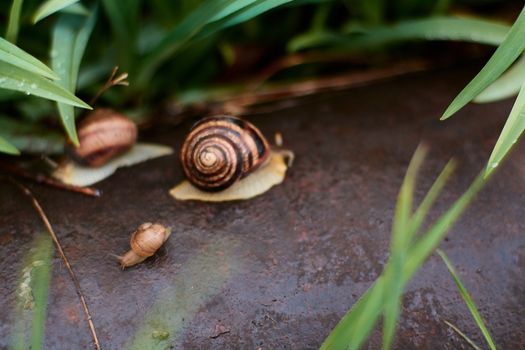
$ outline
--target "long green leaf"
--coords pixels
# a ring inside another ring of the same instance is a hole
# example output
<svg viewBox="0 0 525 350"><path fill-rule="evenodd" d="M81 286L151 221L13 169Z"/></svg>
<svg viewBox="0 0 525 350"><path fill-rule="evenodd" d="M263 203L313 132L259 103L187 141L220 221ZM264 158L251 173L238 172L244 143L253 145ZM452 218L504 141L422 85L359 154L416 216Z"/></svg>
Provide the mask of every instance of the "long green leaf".
<svg viewBox="0 0 525 350"><path fill-rule="evenodd" d="M411 40L435 40L462 41L480 43L491 45L498 45L503 42L511 26L499 22L472 18L450 17L433 17L424 19L406 20L394 25L363 28L356 34L354 28L349 28L347 33L321 32L312 32L301 35L291 40L288 46L288 51L296 51L321 46L332 46L340 50L362 50L379 47L389 44Z"/></svg>
<svg viewBox="0 0 525 350"><path fill-rule="evenodd" d="M525 82L522 86L508 118L489 159L486 171L486 175L489 175L500 163L516 142L525 129Z"/></svg>
<svg viewBox="0 0 525 350"><path fill-rule="evenodd" d="M13 0L10 11L6 33L6 39L12 43L16 43L18 35L20 24L20 18L23 0Z"/></svg>
<svg viewBox="0 0 525 350"><path fill-rule="evenodd" d="M33 23L36 23L41 20L75 3L79 2L79 0L48 0L41 5L36 11L33 17Z"/></svg>
<svg viewBox="0 0 525 350"><path fill-rule="evenodd" d="M525 49L525 6L502 43L501 43L487 63L471 82L460 92L445 111L441 119L447 119L472 100L478 95L500 76L519 56Z"/></svg>
<svg viewBox="0 0 525 350"><path fill-rule="evenodd" d="M496 350L495 344L485 324L470 295L463 284L456 272L452 264L446 255L442 250L438 249L437 252L444 262L453 278L456 285L463 299L475 321L478 327L481 331L487 342L491 350Z"/></svg>
<svg viewBox="0 0 525 350"><path fill-rule="evenodd" d="M69 14L62 14L54 27L52 41L52 67L61 79L58 83L70 92L74 93L76 89L79 68L88 41L95 24L98 10L94 9L87 18ZM76 134L74 108L70 105L58 103L58 109L62 123L70 140L76 145L79 143L77 133Z"/></svg>
<svg viewBox="0 0 525 350"><path fill-rule="evenodd" d="M49 68L43 63L34 57L17 47L17 46L2 38L0 38L0 62L2 61L25 70L31 72L38 74L51 79L58 79L57 75ZM3 71L0 70L0 76L3 75Z"/></svg>
<svg viewBox="0 0 525 350"><path fill-rule="evenodd" d="M15 155L19 155L20 153L18 149L2 137L0 135L0 152L3 153Z"/></svg>
<svg viewBox="0 0 525 350"><path fill-rule="evenodd" d="M24 70L8 63L0 62L0 88L19 91L23 92L28 95L33 95L83 108L91 109L90 106L54 82L34 73Z"/></svg>
<svg viewBox="0 0 525 350"><path fill-rule="evenodd" d="M525 57L523 54L515 63L512 67L511 67L490 85L473 100L476 103L488 103L505 99L511 97L516 96L520 91L522 84L525 80Z"/></svg>

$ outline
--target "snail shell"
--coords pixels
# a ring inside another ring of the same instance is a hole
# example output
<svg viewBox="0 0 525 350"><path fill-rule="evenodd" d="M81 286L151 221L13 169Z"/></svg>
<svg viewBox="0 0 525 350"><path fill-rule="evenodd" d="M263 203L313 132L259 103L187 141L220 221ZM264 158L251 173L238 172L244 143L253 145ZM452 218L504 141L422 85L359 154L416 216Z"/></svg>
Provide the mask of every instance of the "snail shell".
<svg viewBox="0 0 525 350"><path fill-rule="evenodd" d="M161 247L168 238L171 233L169 229L158 223L148 223L141 224L139 227L132 235L130 241L131 250L129 251L123 256L119 258L122 268L129 267L139 263L151 256Z"/></svg>
<svg viewBox="0 0 525 350"><path fill-rule="evenodd" d="M252 172L266 162L270 153L269 144L260 131L252 124L244 120L231 116L216 116L202 119L193 126L182 146L181 155L182 168L188 180L199 189L210 192L217 192L225 189Z"/></svg>
<svg viewBox="0 0 525 350"><path fill-rule="evenodd" d="M90 113L85 119L81 121L77 129L80 144L78 148L71 144L66 145L66 151L74 160L83 165L94 167L100 166L108 162L109 160L131 148L135 144L137 137L137 128L134 122L129 119L125 116L111 109L101 108Z"/></svg>

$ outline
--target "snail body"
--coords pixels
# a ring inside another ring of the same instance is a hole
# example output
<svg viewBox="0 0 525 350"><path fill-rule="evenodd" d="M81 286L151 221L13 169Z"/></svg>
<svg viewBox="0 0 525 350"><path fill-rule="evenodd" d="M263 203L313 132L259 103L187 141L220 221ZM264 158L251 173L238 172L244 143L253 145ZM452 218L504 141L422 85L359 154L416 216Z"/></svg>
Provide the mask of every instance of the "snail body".
<svg viewBox="0 0 525 350"><path fill-rule="evenodd" d="M171 233L171 230L158 223L148 223L141 224L139 227L132 235L130 241L131 250L130 250L123 256L119 258L122 268L129 267L139 263L143 261L147 258L155 254L155 253L164 243L168 238Z"/></svg>
<svg viewBox="0 0 525 350"><path fill-rule="evenodd" d="M92 112L84 119L80 123L77 128L80 145L76 148L71 144L66 145L66 151L74 160L83 165L93 167L98 167L103 165L113 158L127 151L135 144L137 137L137 127L134 122L129 119L125 116L111 109L101 108Z"/></svg>
<svg viewBox="0 0 525 350"><path fill-rule="evenodd" d="M252 124L242 119L231 116L216 116L204 118L195 124L190 131L183 144L180 156L183 170L189 182L201 190L208 192L216 192L224 190L262 166L268 160L270 153L269 144L260 131Z"/></svg>

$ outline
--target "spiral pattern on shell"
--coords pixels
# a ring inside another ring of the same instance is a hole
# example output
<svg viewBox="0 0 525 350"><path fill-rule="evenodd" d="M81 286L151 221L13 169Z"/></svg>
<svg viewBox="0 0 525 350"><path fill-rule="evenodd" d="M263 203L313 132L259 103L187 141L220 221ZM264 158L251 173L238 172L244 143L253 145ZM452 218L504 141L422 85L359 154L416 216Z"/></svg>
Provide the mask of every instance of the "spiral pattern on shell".
<svg viewBox="0 0 525 350"><path fill-rule="evenodd" d="M143 223L133 234L130 240L131 249L132 249L134 253L141 257L147 257L151 256L160 248L167 238L167 229L163 226L159 224L147 223Z"/></svg>
<svg viewBox="0 0 525 350"><path fill-rule="evenodd" d="M181 152L181 160L183 169L186 176L191 183L200 189L211 192L224 190L262 165L268 158L270 149L267 141L259 130L249 122L232 116L216 116L202 119L194 125L185 140Z"/></svg>
<svg viewBox="0 0 525 350"><path fill-rule="evenodd" d="M137 138L137 128L134 122L129 119L125 116L113 110L105 108L100 108L92 112L84 119L80 123L78 127L79 146L75 147L71 144L66 145L66 150L72 159L81 164L95 167L100 166L106 163L111 159L124 152L133 146Z"/></svg>

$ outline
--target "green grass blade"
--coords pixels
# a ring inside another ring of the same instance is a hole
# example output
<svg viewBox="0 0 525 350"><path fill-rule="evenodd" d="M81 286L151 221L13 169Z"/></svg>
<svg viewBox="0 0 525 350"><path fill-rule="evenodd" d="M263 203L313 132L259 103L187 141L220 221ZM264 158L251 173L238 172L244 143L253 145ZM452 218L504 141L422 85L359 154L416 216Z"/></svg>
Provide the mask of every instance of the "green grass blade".
<svg viewBox="0 0 525 350"><path fill-rule="evenodd" d="M460 335L473 349L478 350L483 350L478 346L469 338L458 328L451 323L445 320L443 322L453 329L456 333Z"/></svg>
<svg viewBox="0 0 525 350"><path fill-rule="evenodd" d="M61 15L54 28L52 39L52 67L61 79L58 83L67 90L74 94L76 88L79 68L88 41L95 24L97 16L97 12L95 8L88 17L82 17L75 15L65 14ZM75 116L73 106L61 103L57 104L61 121L70 140L76 145L78 145L78 138L75 126Z"/></svg>
<svg viewBox="0 0 525 350"><path fill-rule="evenodd" d="M381 275L376 281L352 307L350 311L344 316L321 345L320 350L358 349L366 339L369 333L377 322L383 308L382 301L384 297L385 285L384 279Z"/></svg>
<svg viewBox="0 0 525 350"><path fill-rule="evenodd" d="M417 174L423 162L427 149L420 145L414 154L409 166L398 196L394 219L389 261L384 271L385 287L389 292L384 295L384 313L383 336L383 349L390 349L393 341L398 317L400 312L400 305L403 292L403 285L400 278L409 245L415 232L411 230L411 226L412 205Z"/></svg>
<svg viewBox="0 0 525 350"><path fill-rule="evenodd" d="M512 67L511 67L474 99L474 103L488 103L505 99L511 97L516 96L520 91L522 84L525 80L525 57L523 54Z"/></svg>
<svg viewBox="0 0 525 350"><path fill-rule="evenodd" d="M448 180L454 171L456 167L456 163L453 159L447 163L447 164L433 184L429 190L427 194L414 214L412 218L411 225L411 231L415 233L418 232L427 216L428 212L441 192L445 185Z"/></svg>
<svg viewBox="0 0 525 350"><path fill-rule="evenodd" d="M418 239L410 249L407 259L403 275L403 279L408 280L420 267L435 249L460 216L467 208L470 203L486 182L483 172L481 172L476 178L467 190L429 229L429 230Z"/></svg>
<svg viewBox="0 0 525 350"><path fill-rule="evenodd" d="M20 24L20 18L23 0L13 0L9 15L9 18L6 33L6 39L12 43L16 43L18 35Z"/></svg>
<svg viewBox="0 0 525 350"><path fill-rule="evenodd" d="M472 298L459 278L454 267L444 252L439 249L438 248L437 252L447 267L463 299L475 321L478 327L481 331L487 342L491 350L496 350L495 344L483 320L472 299Z"/></svg>
<svg viewBox="0 0 525 350"><path fill-rule="evenodd" d="M12 335L11 348L18 350L31 349L38 350L43 348L45 322L47 311L49 289L50 289L51 276L53 252L53 245L52 241L46 233L40 235L34 240L33 247L27 254L17 290L17 304L15 312L15 320L14 334ZM26 340L29 336L29 346L25 346Z"/></svg>
<svg viewBox="0 0 525 350"><path fill-rule="evenodd" d="M38 74L51 79L58 79L57 75L49 68L43 63L34 57L17 47L17 46L2 38L0 38L0 62L5 62L25 70L31 72Z"/></svg>
<svg viewBox="0 0 525 350"><path fill-rule="evenodd" d="M14 155L19 155L20 153L18 149L2 137L0 135L0 153L4 153Z"/></svg>
<svg viewBox="0 0 525 350"><path fill-rule="evenodd" d="M340 50L355 51L381 47L385 45L412 40L437 40L474 42L491 45L498 45L503 42L511 27L502 23L483 19L452 17L433 17L424 19L406 20L390 26L365 27L355 34L355 28L349 28L347 33L322 32L302 34L291 40L288 46L288 50L293 52L320 46L332 46Z"/></svg>
<svg viewBox="0 0 525 350"><path fill-rule="evenodd" d="M321 349L325 350L329 349L334 350L359 349L376 323L381 313L388 305L385 296L392 293L385 277L388 267L385 271L358 301L354 304L352 308L341 320L322 344ZM473 199L486 182L481 173L467 190L437 222L418 240L408 249L400 274L396 276L401 282L401 291L428 257L435 249L441 240ZM426 212L443 186L453 168L453 163L449 163L438 178L420 207L420 213ZM413 230L416 226L412 222L409 228Z"/></svg>
<svg viewBox="0 0 525 350"><path fill-rule="evenodd" d="M34 14L33 19L33 23L36 23L41 20L67 7L80 1L78 0L49 0L40 5Z"/></svg>
<svg viewBox="0 0 525 350"><path fill-rule="evenodd" d="M525 48L525 6L502 43L501 43L487 63L471 82L460 92L445 111L441 119L447 119L472 100L484 90L492 83L515 61Z"/></svg>
<svg viewBox="0 0 525 350"><path fill-rule="evenodd" d="M0 88L19 91L23 92L28 95L33 95L83 108L91 109L91 107L71 93L54 82L34 73L21 69L15 66L4 62L0 62Z"/></svg>
<svg viewBox="0 0 525 350"><path fill-rule="evenodd" d="M490 157L486 170L487 177L499 164L517 141L518 139L525 129L525 84L523 84L507 120Z"/></svg>

